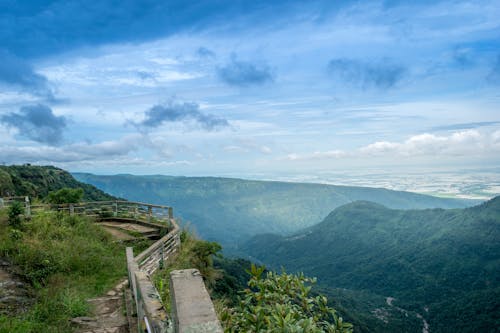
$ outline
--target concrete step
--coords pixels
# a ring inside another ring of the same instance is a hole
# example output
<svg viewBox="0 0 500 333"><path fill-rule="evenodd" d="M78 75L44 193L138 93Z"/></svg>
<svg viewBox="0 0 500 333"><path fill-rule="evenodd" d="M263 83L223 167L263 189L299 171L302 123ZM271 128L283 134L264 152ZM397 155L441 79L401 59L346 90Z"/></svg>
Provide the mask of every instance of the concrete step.
<svg viewBox="0 0 500 333"><path fill-rule="evenodd" d="M126 316L124 315L125 311L124 291L128 284L127 279L119 282L113 289L109 290L105 296L94 298L87 300L93 310L93 317L80 317L72 319L72 323L78 327L77 332L80 333L130 333L129 326L129 322Z"/></svg>

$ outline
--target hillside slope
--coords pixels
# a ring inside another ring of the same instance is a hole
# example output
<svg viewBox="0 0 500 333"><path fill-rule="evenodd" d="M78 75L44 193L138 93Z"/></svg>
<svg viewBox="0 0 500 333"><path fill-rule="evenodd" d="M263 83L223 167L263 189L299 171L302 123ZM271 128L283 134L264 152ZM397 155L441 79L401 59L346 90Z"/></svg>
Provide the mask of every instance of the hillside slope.
<svg viewBox="0 0 500 333"><path fill-rule="evenodd" d="M460 209L393 210L372 202L354 202L335 209L321 223L289 237L268 234L256 236L243 246L243 251L270 266L278 269L282 266L291 271L303 271L307 274L318 277L320 283L332 288L344 288L352 290L363 290L377 295L396 298L396 306L422 314L430 324L431 332L494 332L500 325L500 196L476 207Z"/></svg>
<svg viewBox="0 0 500 333"><path fill-rule="evenodd" d="M435 207L452 208L465 207L474 203L470 201L438 198L419 194L375 188L338 186L315 184L276 182L207 177L134 176L128 175L101 176L89 174L75 173L74 176L79 180L93 185L111 194L133 200L140 200L160 204L173 205L176 215L189 222L203 238L221 242L226 250L258 233L269 232L287 234L319 222L331 211L338 206L357 200L371 200L390 207L404 209L415 208L431 208Z"/></svg>
<svg viewBox="0 0 500 333"><path fill-rule="evenodd" d="M65 187L72 188L82 188L84 191L84 200L90 201L99 200L112 200L116 198L91 185L77 181L71 174L64 170L51 166L14 165L11 166L0 166L0 197L15 196L26 196L42 198L46 196L49 192L58 190Z"/></svg>

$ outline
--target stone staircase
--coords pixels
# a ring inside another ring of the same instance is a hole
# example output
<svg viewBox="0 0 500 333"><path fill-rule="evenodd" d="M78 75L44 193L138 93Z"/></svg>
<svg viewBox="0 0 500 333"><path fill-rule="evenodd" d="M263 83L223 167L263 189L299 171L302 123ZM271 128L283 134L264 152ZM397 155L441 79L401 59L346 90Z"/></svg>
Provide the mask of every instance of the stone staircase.
<svg viewBox="0 0 500 333"><path fill-rule="evenodd" d="M128 284L128 280L124 279L108 292L105 296L89 299L87 301L93 310L93 317L79 317L72 319L72 323L78 327L77 332L80 333L130 333L130 325L135 325L131 327L137 327L135 323L132 318L128 318L126 314L126 300L125 296L127 291Z"/></svg>

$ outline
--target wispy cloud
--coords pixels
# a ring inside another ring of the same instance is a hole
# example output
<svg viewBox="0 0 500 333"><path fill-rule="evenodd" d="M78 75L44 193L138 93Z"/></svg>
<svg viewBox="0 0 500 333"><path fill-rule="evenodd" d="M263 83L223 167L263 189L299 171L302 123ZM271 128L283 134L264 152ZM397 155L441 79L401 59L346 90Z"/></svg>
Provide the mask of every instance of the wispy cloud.
<svg viewBox="0 0 500 333"><path fill-rule="evenodd" d="M204 58L215 58L216 56L215 52L205 47L199 47L196 53L199 57Z"/></svg>
<svg viewBox="0 0 500 333"><path fill-rule="evenodd" d="M386 89L391 88L397 84L404 76L406 72L406 68L387 59L373 62L365 62L357 60L344 58L334 58L328 64L328 72L335 80L354 85L364 89L371 88Z"/></svg>
<svg viewBox="0 0 500 333"><path fill-rule="evenodd" d="M318 151L308 154L298 154L294 153L287 155L287 159L291 161L311 160L315 160L334 159L347 157L349 155L347 152L340 150L330 150L328 151Z"/></svg>
<svg viewBox="0 0 500 333"><path fill-rule="evenodd" d="M236 56L234 54L228 64L221 67L217 68L217 74L221 80L230 85L242 87L255 86L264 84L273 81L274 78L268 65L264 64L260 64L244 61L237 60Z"/></svg>
<svg viewBox="0 0 500 333"><path fill-rule="evenodd" d="M496 84L500 84L500 54L498 55L497 55L496 59L487 78L489 81Z"/></svg>
<svg viewBox="0 0 500 333"><path fill-rule="evenodd" d="M140 128L150 129L158 127L165 123L174 122L181 122L186 123L193 122L202 128L209 131L216 130L229 126L229 122L226 119L215 116L216 115L202 113L198 104L193 102L180 102L171 100L163 104L156 105L145 111L144 116L145 114L144 120L137 124Z"/></svg>
<svg viewBox="0 0 500 333"><path fill-rule="evenodd" d="M23 91L52 101L54 98L52 90L46 77L40 74L36 73L30 64L22 59L15 56L4 50L0 49L0 83L12 86Z"/></svg>
<svg viewBox="0 0 500 333"><path fill-rule="evenodd" d="M455 63L462 69L466 69L471 67L474 65L475 61L472 48L468 47L456 47L453 51L452 58Z"/></svg>
<svg viewBox="0 0 500 333"><path fill-rule="evenodd" d="M12 113L5 115L0 118L0 122L9 127L17 129L19 135L23 136L35 141L52 145L58 145L62 140L62 133L66 127L66 118L62 116L55 116L51 108L42 104L37 104L21 107L18 113Z"/></svg>
<svg viewBox="0 0 500 333"><path fill-rule="evenodd" d="M462 130L478 128L480 127L493 126L500 124L500 121L490 121L488 122L475 122L467 123L453 124L441 126L439 126L431 128L432 131L453 130Z"/></svg>

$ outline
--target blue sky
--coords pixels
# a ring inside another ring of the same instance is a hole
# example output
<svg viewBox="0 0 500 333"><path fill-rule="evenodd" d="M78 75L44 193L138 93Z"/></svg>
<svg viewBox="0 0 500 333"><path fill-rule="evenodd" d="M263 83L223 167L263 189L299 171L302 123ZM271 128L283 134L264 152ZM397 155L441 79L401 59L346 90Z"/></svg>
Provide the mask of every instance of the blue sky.
<svg viewBox="0 0 500 333"><path fill-rule="evenodd" d="M199 1L188 4L184 1L21 1L3 0L0 6L0 163L54 164L70 170L100 173L119 173L195 175L248 175L315 174L338 170L430 170L499 167L500 157L500 1L342 1Z"/></svg>

